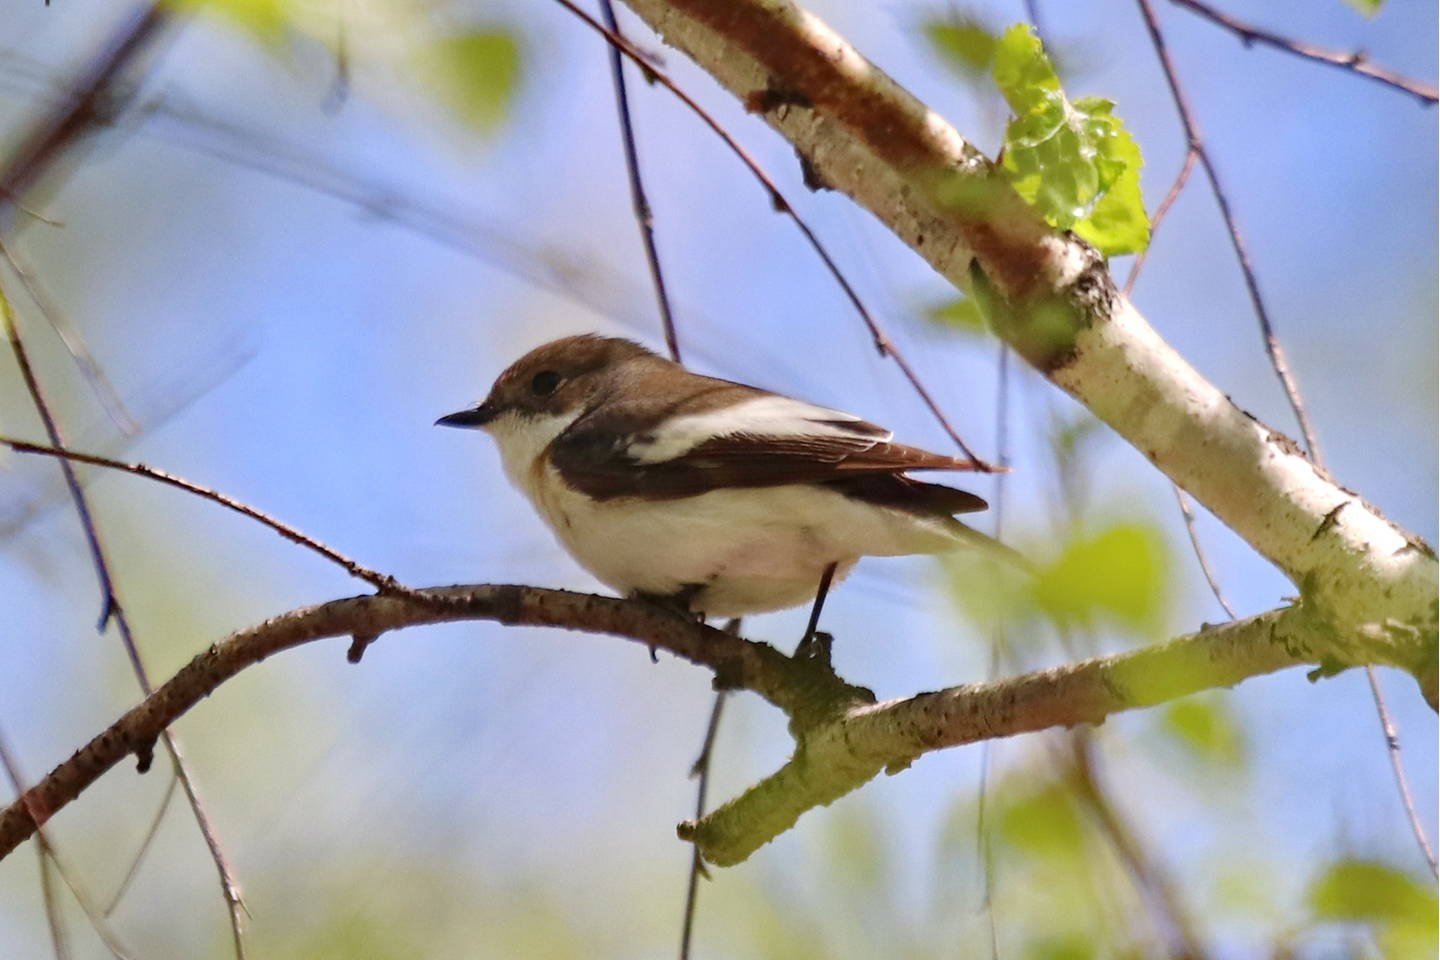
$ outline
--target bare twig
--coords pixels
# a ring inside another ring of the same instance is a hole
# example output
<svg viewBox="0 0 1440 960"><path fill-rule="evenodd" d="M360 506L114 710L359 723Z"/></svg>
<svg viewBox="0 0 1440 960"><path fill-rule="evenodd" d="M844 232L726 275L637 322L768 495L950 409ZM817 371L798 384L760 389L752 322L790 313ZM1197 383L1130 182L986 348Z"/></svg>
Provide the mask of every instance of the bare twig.
<svg viewBox="0 0 1440 960"><path fill-rule="evenodd" d="M101 941L116 960L131 960L132 955L106 922L106 916L96 908L80 883L77 874L62 861L52 840L44 830L36 829L37 851L41 865L41 886L47 918L57 957L68 956L68 942L53 885L52 872L60 876ZM18 762L5 737L0 732L0 763L16 794L23 798L25 794L24 779Z"/></svg>
<svg viewBox="0 0 1440 960"><path fill-rule="evenodd" d="M1208 955L1198 930L1178 886L1159 861L1151 857L1122 814L1114 805L1097 769L1094 739L1089 730L1075 730L1069 738L1072 754L1071 772L1077 796L1093 816L1124 864L1142 898L1150 900L1168 934L1169 943L1166 956L1187 960L1201 960Z"/></svg>
<svg viewBox="0 0 1440 960"><path fill-rule="evenodd" d="M721 689L716 691L701 749L692 768L692 775L697 781L695 819L699 819L705 814L713 751L727 694L726 690ZM702 876L708 876L698 848L693 846L688 876L679 954L680 960L689 960L691 949L698 897L699 881ZM732 621L737 629L739 621ZM727 627L726 633L735 633Z"/></svg>
<svg viewBox="0 0 1440 960"><path fill-rule="evenodd" d="M1268 309L1260 292L1257 278L1228 197L1191 111L1150 0L1136 0L1163 71L1186 136L1188 148L1194 151L1210 183L1240 267L1253 309L1260 325L1265 349L1300 428L1308 452L1313 461L1320 462L1321 455L1316 436L1282 347L1271 323Z"/></svg>
<svg viewBox="0 0 1440 960"><path fill-rule="evenodd" d="M70 960L69 938L60 909L54 878L55 868L50 858L48 842L41 837L36 847L37 859L40 872L40 886L43 906L56 960Z"/></svg>
<svg viewBox="0 0 1440 960"><path fill-rule="evenodd" d="M1172 482L1171 486L1175 494L1192 548L1202 572L1214 596L1231 621L1238 617L1219 584L1197 535L1194 516L1188 497L1180 487Z"/></svg>
<svg viewBox="0 0 1440 960"><path fill-rule="evenodd" d="M108 39L75 84L70 99L42 118L23 137L0 172L0 230L4 227L6 205L20 201L27 190L66 153L73 151L89 131L119 110L124 98L120 90L126 74L163 36L175 17L171 5L156 2L136 9ZM101 627L114 620L141 690L148 696L151 688L127 618L120 603L89 507L71 464L61 460L62 471L81 522L101 586L103 601ZM162 738L191 800L192 811L214 861L229 910L237 957L244 958L239 921L241 907L237 885L205 811L194 792L191 779L171 734ZM7 335L29 393L53 447L64 447L63 437L31 367L9 306L0 292L0 310Z"/></svg>
<svg viewBox="0 0 1440 960"><path fill-rule="evenodd" d="M153 688L111 574L111 570L87 497L69 460L61 457L59 464L83 531L102 593L102 610L98 626L102 631L110 621L115 624L134 675L144 695L149 696ZM244 960L245 954L241 932L242 903L238 885L206 811L194 789L192 779L180 753L176 739L168 730L160 736L190 801L192 813L215 865L229 914L237 959ZM0 320L33 405L42 422L51 447L57 450L65 448L59 424L51 410L30 361L9 301L0 288ZM149 766L149 753L142 757L142 766Z"/></svg>
<svg viewBox="0 0 1440 960"><path fill-rule="evenodd" d="M168 728L160 738L170 755L177 778L186 796L218 874L228 914L233 950L238 960L245 960L246 952L243 934L245 920L249 914L233 870L213 828L193 778L181 752L179 741ZM143 765L145 755L141 752L140 757Z"/></svg>
<svg viewBox="0 0 1440 960"><path fill-rule="evenodd" d="M993 837L987 821L989 789L995 742L987 739L982 745L981 766L976 815L976 845L980 858L983 891L982 906L986 914L990 940L991 960L1000 960L998 922L995 912L995 860L993 852ZM997 356L997 379L995 413L995 441L998 463L1002 470L996 474L991 509L993 521L992 536L1003 543L1008 484L1010 415L1010 384L1011 374L1010 347L1002 341ZM1008 641L1005 621L999 620L993 632L986 678L989 682L997 679ZM1039 31L1037 4L1030 0L1026 6L1028 15Z"/></svg>
<svg viewBox="0 0 1440 960"><path fill-rule="evenodd" d="M1046 31L1039 7L1039 0L1025 0L1024 7L1026 18L1035 28L1036 35L1042 39L1042 44L1048 47L1049 45L1046 39Z"/></svg>
<svg viewBox="0 0 1440 960"><path fill-rule="evenodd" d="M1124 296L1130 296L1139 274L1153 245L1154 236L1187 183L1198 156L1195 148L1192 144L1187 149L1182 165L1166 194L1151 217L1150 236L1150 243L1135 255L1123 286Z"/></svg>
<svg viewBox="0 0 1440 960"><path fill-rule="evenodd" d="M1203 142L1183 91L1150 0L1136 0L1160 62L1187 137L1190 151L1195 152L1206 173L1232 241L1262 333L1267 354L1298 422L1311 460L1318 466L1323 466L1323 459L1314 430L1278 338L1274 331L1240 232L1210 155ZM1371 667L1367 667L1372 695L1386 738L1397 789L1409 817L1410 828L1432 872L1436 869L1433 849L1415 812L1413 800L1399 755L1399 742L1381 689ZM1186 0L1173 0L1198 11L1197 5Z"/></svg>
<svg viewBox="0 0 1440 960"><path fill-rule="evenodd" d="M62 342L88 385L113 423L123 434L130 436L139 432L140 425L130 413L90 349L82 334L55 305L28 265L21 259L18 252L0 240L0 256L6 260L37 309Z"/></svg>
<svg viewBox="0 0 1440 960"><path fill-rule="evenodd" d="M965 456L973 461L977 471L992 472L994 467L974 454L951 424L928 390L876 318L872 315L819 238L760 165L718 121L662 71L657 68L627 39L604 26L570 0L555 1L607 40L610 45L624 55L675 96L702 121L741 161L766 191L775 210L786 216L795 224L838 285L866 327L878 352L893 359L937 422Z"/></svg>
<svg viewBox="0 0 1440 960"><path fill-rule="evenodd" d="M41 118L23 137L0 172L0 212L6 205L17 201L61 155L73 149L91 129L119 111L125 99L119 94L125 74L161 37L174 18L171 4L157 2L134 10L104 45L72 87L72 96L55 111Z"/></svg>
<svg viewBox="0 0 1440 960"><path fill-rule="evenodd" d="M140 463L133 463L67 449L58 444L47 446L0 435L0 444L18 452L53 457L64 463L71 461L103 467L147 478L179 489L215 503L258 522L279 534L286 539L308 549L341 567L349 574L371 584L383 592L403 591L404 587L390 575L378 572L362 565L298 529L232 497L156 468Z"/></svg>
<svg viewBox="0 0 1440 960"><path fill-rule="evenodd" d="M1298 40L1264 29L1220 11L1200 0L1170 0L1176 5L1189 10L1236 34L1244 45L1263 44L1293 55L1343 69L1368 78L1414 96L1424 105L1437 103L1437 88L1432 84L1408 77L1372 63L1363 51L1341 51Z"/></svg>
<svg viewBox="0 0 1440 960"><path fill-rule="evenodd" d="M321 195L355 208L365 217L395 225L449 249L501 269L523 281L583 305L599 313L620 319L630 314L616 294L617 283L603 277L590 281L585 272L594 267L537 246L528 246L473 217L463 215L454 202L416 200L395 185L357 174L256 128L220 121L170 97L148 99L140 108L115 118L114 122L164 142ZM40 86L44 81L43 69L18 52L5 50L0 70ZM46 86L43 96L58 102L68 99L68 90Z"/></svg>
<svg viewBox="0 0 1440 960"><path fill-rule="evenodd" d="M622 58L619 48L613 44L607 46L616 106L620 125L633 211L639 228L656 297L666 344L671 357L677 363L682 361L671 304L667 292L654 235L653 213L647 197L639 164L637 144L632 123ZM600 0L600 9L607 29L615 36L621 36L611 0Z"/></svg>
<svg viewBox="0 0 1440 960"><path fill-rule="evenodd" d="M144 837L131 860L130 865L108 902L104 906L103 915L108 917L114 913L135 878L161 827L179 783L178 777L172 769L168 784Z"/></svg>
<svg viewBox="0 0 1440 960"><path fill-rule="evenodd" d="M1440 878L1436 855L1418 815L1404 766L1399 736L1380 685L1376 668L1367 665L1365 670L1367 679L1375 705L1389 760L1401 803L1417 845L1432 875Z"/></svg>

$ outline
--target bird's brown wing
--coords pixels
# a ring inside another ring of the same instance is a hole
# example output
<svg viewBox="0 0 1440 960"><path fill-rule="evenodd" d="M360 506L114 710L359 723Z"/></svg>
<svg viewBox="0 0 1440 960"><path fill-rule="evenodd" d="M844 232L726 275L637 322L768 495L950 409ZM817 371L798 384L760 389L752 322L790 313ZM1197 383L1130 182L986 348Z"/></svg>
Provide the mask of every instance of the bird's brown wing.
<svg viewBox="0 0 1440 960"><path fill-rule="evenodd" d="M870 423L796 401L798 411L814 411L800 426L791 423L785 435L740 431L713 436L668 459L655 459L645 454L658 440L643 427L647 421L611 403L579 420L555 440L550 449L551 461L570 485L599 500L635 496L667 499L691 496L722 488L751 488L803 483L827 484L846 494L879 503L947 513L983 510L986 502L972 494L899 476L907 470L975 470L976 463L889 441L890 432Z"/></svg>

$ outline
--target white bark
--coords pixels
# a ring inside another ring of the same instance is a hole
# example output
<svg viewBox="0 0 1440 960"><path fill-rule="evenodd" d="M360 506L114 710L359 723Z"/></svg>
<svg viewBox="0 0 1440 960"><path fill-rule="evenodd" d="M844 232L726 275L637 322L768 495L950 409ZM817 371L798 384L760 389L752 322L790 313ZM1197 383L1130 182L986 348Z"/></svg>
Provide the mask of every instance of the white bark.
<svg viewBox="0 0 1440 960"><path fill-rule="evenodd" d="M1436 566L1434 551L1310 463L1291 440L1245 413L1180 357L1118 292L1093 251L1074 237L1051 230L1008 189L997 187L990 164L950 125L911 96L814 16L785 0L626 0L668 42L691 57L792 143L825 182L868 209L956 286L988 297L996 331L1053 381L1081 401L1293 580L1321 628L1334 632L1348 663L1384 661L1408 668L1435 704Z"/></svg>

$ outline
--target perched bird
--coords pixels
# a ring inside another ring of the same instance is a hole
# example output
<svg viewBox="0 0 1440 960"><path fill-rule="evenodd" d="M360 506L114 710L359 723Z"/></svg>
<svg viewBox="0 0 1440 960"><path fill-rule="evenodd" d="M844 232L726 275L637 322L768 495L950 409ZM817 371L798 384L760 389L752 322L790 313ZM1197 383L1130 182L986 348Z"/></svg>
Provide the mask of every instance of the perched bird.
<svg viewBox="0 0 1440 960"><path fill-rule="evenodd" d="M856 416L738 383L695 374L629 340L583 334L556 340L527 353L502 373L483 403L438 419L439 425L485 429L496 441L508 478L526 495L569 553L599 580L624 594L665 601L701 616L731 617L798 606L814 598L830 573L842 578L860 557L939 553L967 543L995 543L954 519L954 514L984 510L986 501L968 492L910 478L908 470L977 470L977 463L891 442L891 432Z"/></svg>

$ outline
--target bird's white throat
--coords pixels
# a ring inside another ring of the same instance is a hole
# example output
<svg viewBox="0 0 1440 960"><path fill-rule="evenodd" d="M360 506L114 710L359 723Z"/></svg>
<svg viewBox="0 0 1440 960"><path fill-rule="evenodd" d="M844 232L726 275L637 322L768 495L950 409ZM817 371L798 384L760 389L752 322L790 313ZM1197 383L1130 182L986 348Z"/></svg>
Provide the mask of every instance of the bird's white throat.
<svg viewBox="0 0 1440 960"><path fill-rule="evenodd" d="M485 428L494 439L499 450L506 475L514 486L527 494L536 505L540 507L540 498L536 489L536 461L556 438L573 424L583 412L578 409L564 413L541 416L526 416L510 411L497 418Z"/></svg>

